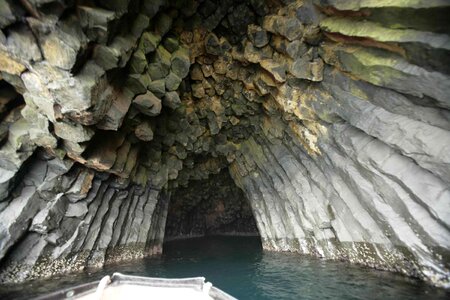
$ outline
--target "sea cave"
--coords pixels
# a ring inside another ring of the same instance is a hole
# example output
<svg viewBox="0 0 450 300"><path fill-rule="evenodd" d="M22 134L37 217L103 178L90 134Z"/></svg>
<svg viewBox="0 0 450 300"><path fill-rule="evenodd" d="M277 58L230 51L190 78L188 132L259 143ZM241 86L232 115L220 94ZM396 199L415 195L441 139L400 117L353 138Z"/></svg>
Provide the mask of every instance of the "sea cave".
<svg viewBox="0 0 450 300"><path fill-rule="evenodd" d="M257 238L263 253L295 253L303 257L353 264L415 278L437 288L450 288L450 21L450 2L443 0L391 1L355 0L0 0L0 284L16 284L132 262L164 254L165 243L202 237L233 236Z"/></svg>

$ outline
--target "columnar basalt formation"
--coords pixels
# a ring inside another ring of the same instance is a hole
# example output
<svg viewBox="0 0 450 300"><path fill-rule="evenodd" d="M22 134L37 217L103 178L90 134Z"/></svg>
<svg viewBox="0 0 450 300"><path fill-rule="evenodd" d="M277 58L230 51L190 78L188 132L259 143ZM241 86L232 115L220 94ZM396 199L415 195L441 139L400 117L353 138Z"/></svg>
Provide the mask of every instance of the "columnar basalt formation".
<svg viewBox="0 0 450 300"><path fill-rule="evenodd" d="M169 202L188 206L195 197L176 197L184 188L194 194L201 181L211 190L214 178L228 169L233 181L246 194L265 250L292 251L330 259L340 259L415 276L440 286L450 287L450 71L449 2L444 0L411 1L333 0L181 0L177 1L99 0L26 0L20 1L0 0L0 282L21 281L161 253Z"/></svg>

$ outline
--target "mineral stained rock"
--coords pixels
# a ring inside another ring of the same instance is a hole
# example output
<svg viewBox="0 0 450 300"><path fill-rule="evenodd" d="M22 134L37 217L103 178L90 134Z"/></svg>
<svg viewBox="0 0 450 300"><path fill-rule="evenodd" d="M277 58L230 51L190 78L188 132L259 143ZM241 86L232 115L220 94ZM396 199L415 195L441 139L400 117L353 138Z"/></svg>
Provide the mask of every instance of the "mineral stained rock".
<svg viewBox="0 0 450 300"><path fill-rule="evenodd" d="M161 253L164 237L213 233L259 232L265 251L290 251L330 259L344 260L417 277L439 286L450 287L450 43L448 17L449 1L294 0L286 1L220 0L198 1L139 1L135 0L95 1L0 1L0 282L18 282Z"/></svg>

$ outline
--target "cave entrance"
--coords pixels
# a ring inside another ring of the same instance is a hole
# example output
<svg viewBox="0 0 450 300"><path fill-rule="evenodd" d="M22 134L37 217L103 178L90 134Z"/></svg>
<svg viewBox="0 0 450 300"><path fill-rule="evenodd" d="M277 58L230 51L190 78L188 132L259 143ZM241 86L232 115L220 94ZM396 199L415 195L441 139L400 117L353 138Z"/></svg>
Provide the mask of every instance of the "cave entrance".
<svg viewBox="0 0 450 300"><path fill-rule="evenodd" d="M220 173L211 175L207 179L197 180L191 180L187 187L179 187L172 193L168 211L165 233L165 241L196 237L228 235L229 236L259 236L259 234L249 201L248 200L241 189L237 187L226 168L221 170Z"/></svg>

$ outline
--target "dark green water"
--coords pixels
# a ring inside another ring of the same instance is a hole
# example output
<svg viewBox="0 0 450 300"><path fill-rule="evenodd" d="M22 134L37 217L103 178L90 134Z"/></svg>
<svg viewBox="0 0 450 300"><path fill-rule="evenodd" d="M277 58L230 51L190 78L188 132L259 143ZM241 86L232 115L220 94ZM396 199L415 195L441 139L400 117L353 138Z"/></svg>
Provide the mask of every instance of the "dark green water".
<svg viewBox="0 0 450 300"><path fill-rule="evenodd" d="M13 299L20 298L27 299L33 296L64 287L98 279L107 274L111 274L116 271L127 274L174 278L181 277L204 276L216 286L240 299L388 299L450 299L450 292L431 287L421 282L393 274L352 265L347 263L326 261L288 253L263 253L258 238L242 237L209 237L169 242L164 245L164 255L159 258L146 259L136 262L108 267L98 272L66 276L56 279L29 283L18 286L0 287L0 299Z"/></svg>

